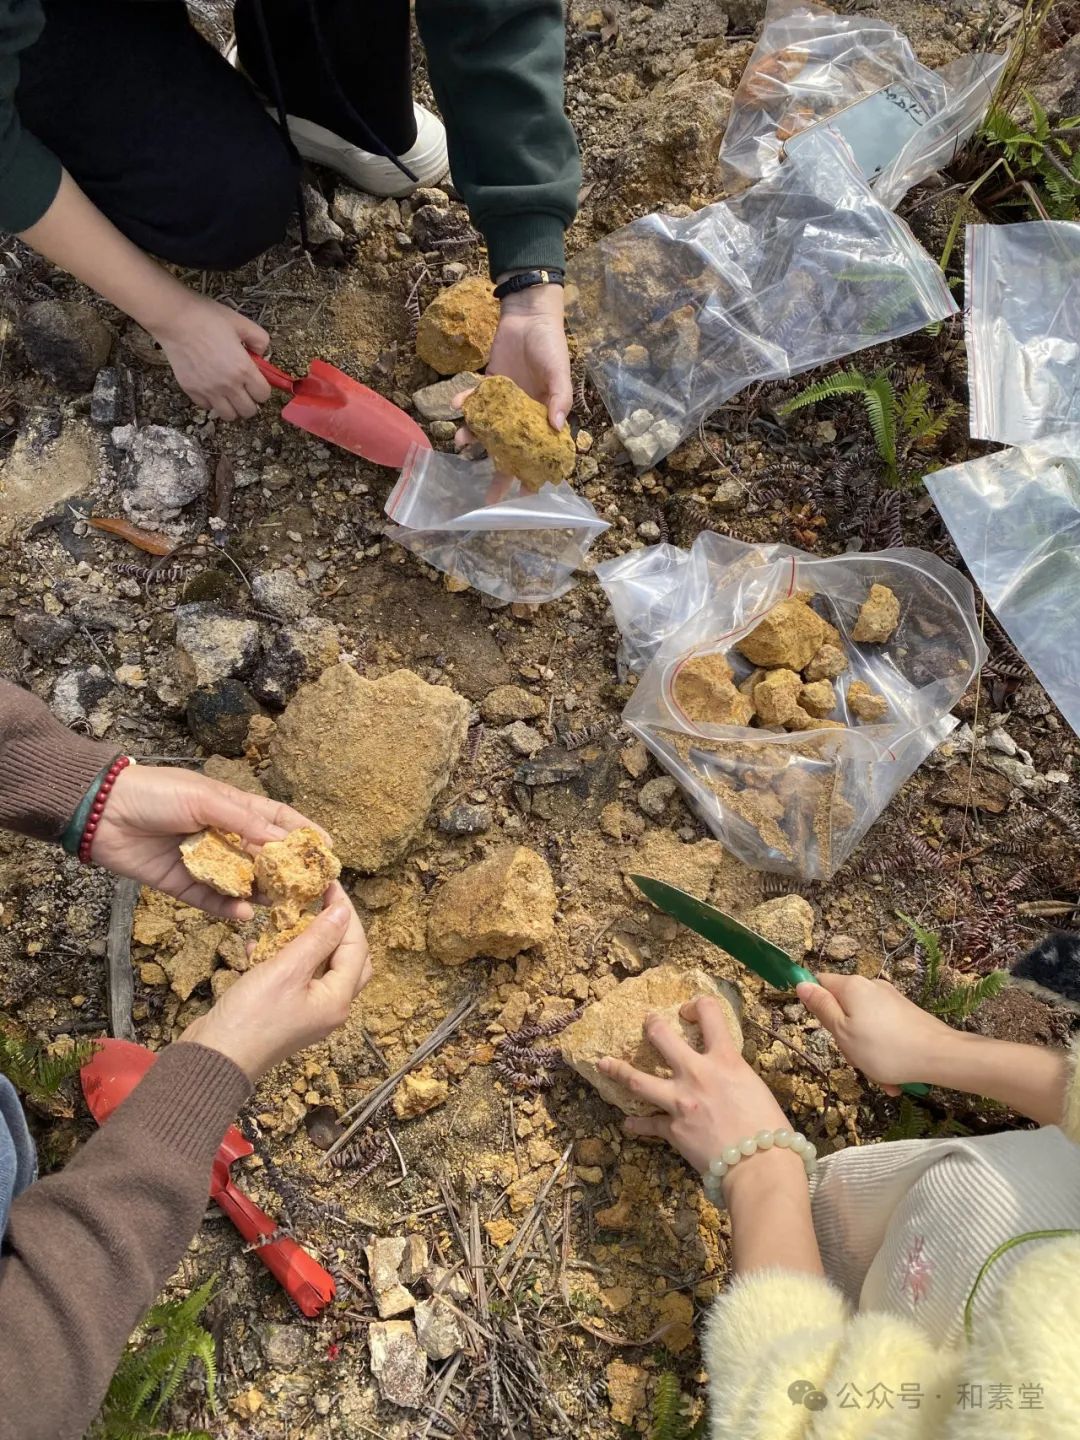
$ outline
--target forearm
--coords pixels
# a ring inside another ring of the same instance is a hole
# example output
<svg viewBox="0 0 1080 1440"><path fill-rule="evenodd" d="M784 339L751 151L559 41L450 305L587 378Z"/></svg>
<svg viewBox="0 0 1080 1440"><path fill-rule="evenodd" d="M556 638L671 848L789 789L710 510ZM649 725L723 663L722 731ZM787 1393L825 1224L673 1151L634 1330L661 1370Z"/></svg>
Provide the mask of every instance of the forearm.
<svg viewBox="0 0 1080 1440"><path fill-rule="evenodd" d="M62 1172L30 1187L12 1206L0 1270L0 1440L80 1440L96 1412L127 1339L181 1257L205 1210L212 1159L230 1120L251 1089L244 1075L224 1056L195 1044L168 1049L127 1101Z"/></svg>
<svg viewBox="0 0 1080 1440"><path fill-rule="evenodd" d="M58 840L93 781L117 755L116 747L87 740L63 727L39 698L14 685L0 679L0 829L9 829L44 840Z"/></svg>
<svg viewBox="0 0 1080 1440"><path fill-rule="evenodd" d="M802 1159L788 1150L776 1150L760 1153L734 1166L725 1181L724 1190L731 1217L735 1273L741 1276L765 1269L820 1275L824 1274L811 1216L809 1189Z"/></svg>
<svg viewBox="0 0 1080 1440"><path fill-rule="evenodd" d="M132 243L97 209L65 171L54 201L38 222L21 232L20 238L42 255L98 293L153 334L166 327L172 315L189 300L190 292L175 278Z"/></svg>
<svg viewBox="0 0 1080 1440"><path fill-rule="evenodd" d="M940 1086L991 1098L1044 1125L1059 1124L1064 1115L1069 1073L1067 1053L1052 1049L1004 1041L962 1032L951 1032L951 1037L930 1059L925 1079Z"/></svg>

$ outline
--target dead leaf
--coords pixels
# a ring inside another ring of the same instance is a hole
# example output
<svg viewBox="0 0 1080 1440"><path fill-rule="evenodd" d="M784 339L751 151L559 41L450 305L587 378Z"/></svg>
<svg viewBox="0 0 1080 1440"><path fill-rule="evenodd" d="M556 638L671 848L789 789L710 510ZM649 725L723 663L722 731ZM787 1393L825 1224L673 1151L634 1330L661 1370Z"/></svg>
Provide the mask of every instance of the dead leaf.
<svg viewBox="0 0 1080 1440"><path fill-rule="evenodd" d="M952 766L939 777L929 792L930 798L939 804L963 808L970 807L997 815L1007 809L1011 798L1012 784L1004 775L981 765L969 767L966 763Z"/></svg>
<svg viewBox="0 0 1080 1440"><path fill-rule="evenodd" d="M223 454L218 458L214 474L211 501L211 514L227 524L230 517L235 485L235 474L233 465L227 456Z"/></svg>
<svg viewBox="0 0 1080 1440"><path fill-rule="evenodd" d="M147 553L159 556L169 555L175 547L175 543L165 535L140 528L121 518L95 517L86 517L86 522L92 527L120 538Z"/></svg>

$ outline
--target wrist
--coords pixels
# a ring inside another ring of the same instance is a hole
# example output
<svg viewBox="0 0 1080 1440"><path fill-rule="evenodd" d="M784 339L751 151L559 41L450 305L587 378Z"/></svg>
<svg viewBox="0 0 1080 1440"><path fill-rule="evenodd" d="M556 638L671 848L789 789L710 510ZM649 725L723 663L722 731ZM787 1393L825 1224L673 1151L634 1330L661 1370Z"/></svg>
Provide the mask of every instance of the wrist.
<svg viewBox="0 0 1080 1440"><path fill-rule="evenodd" d="M561 319L564 314L564 292L563 285L552 284L548 285L536 285L515 293L507 295L499 301L502 315L545 316L554 316Z"/></svg>
<svg viewBox="0 0 1080 1440"><path fill-rule="evenodd" d="M734 1211L741 1207L754 1208L767 1196L781 1192L808 1196L808 1176L801 1156L790 1148L784 1149L775 1147L745 1158L730 1168L720 1184L724 1199L729 1209Z"/></svg>
<svg viewBox="0 0 1080 1440"><path fill-rule="evenodd" d="M144 304L140 304L129 312L139 325L161 343L175 339L190 323L193 312L199 307L202 298L165 271L158 269L156 282L149 287Z"/></svg>
<svg viewBox="0 0 1080 1440"><path fill-rule="evenodd" d="M214 1015L212 1010L190 1022L175 1043L194 1043L223 1056L241 1070L252 1085L257 1084L266 1067L261 1065L243 1042L243 1037L233 1033L225 1034L214 1021Z"/></svg>

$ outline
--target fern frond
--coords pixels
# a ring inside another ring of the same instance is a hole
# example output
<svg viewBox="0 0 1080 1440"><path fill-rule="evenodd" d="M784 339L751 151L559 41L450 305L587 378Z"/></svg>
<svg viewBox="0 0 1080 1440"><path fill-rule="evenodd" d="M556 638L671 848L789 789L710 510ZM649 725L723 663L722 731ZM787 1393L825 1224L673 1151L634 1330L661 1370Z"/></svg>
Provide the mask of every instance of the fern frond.
<svg viewBox="0 0 1080 1440"><path fill-rule="evenodd" d="M678 1377L673 1372L665 1372L659 1378L653 1400L651 1417L650 1440L679 1440L678 1434L682 1418L681 1412L682 1398Z"/></svg>
<svg viewBox="0 0 1080 1440"><path fill-rule="evenodd" d="M891 480L897 478L898 462L896 442L896 398L894 388L886 373L880 373L874 377L863 396L871 428L879 454L886 466Z"/></svg>
<svg viewBox="0 0 1080 1440"><path fill-rule="evenodd" d="M981 1005L1001 992L1008 982L1009 976L1006 971L996 970L974 982L962 984L932 1002L931 1009L940 1017L968 1018Z"/></svg>
<svg viewBox="0 0 1080 1440"><path fill-rule="evenodd" d="M907 435L930 413L929 406L930 384L923 378L910 383L898 396L897 420L901 434Z"/></svg>
<svg viewBox="0 0 1080 1440"><path fill-rule="evenodd" d="M884 1142L922 1138L929 1133L933 1119L928 1111L913 1102L907 1095L901 1098L900 1111L897 1119L883 1136Z"/></svg>
<svg viewBox="0 0 1080 1440"><path fill-rule="evenodd" d="M779 408L778 414L787 415L823 400L842 395L865 393L870 384L869 378L857 368L852 368L809 386Z"/></svg>
<svg viewBox="0 0 1080 1440"><path fill-rule="evenodd" d="M0 1014L0 1073L6 1075L16 1089L29 1101L44 1104L55 1095L66 1079L75 1074L91 1059L97 1047L91 1042L81 1041L73 1043L66 1051L51 1052L8 1016Z"/></svg>
<svg viewBox="0 0 1080 1440"><path fill-rule="evenodd" d="M922 990L922 1001L924 1005L929 997L936 992L940 985L940 976L944 961L944 957L939 937L932 931L922 926L909 915L898 911L897 916L909 929L925 959L926 967Z"/></svg>

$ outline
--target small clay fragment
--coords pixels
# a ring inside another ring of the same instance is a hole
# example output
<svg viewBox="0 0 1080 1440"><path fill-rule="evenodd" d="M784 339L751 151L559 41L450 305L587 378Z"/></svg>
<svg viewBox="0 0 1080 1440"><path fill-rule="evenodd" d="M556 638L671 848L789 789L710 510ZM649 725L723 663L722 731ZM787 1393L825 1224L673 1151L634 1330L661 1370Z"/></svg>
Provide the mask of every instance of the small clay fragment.
<svg viewBox="0 0 1080 1440"><path fill-rule="evenodd" d="M897 628L900 618L900 604L895 594L889 587L879 584L873 584L868 597L861 609L851 636L858 643L882 644L888 641Z"/></svg>
<svg viewBox="0 0 1080 1440"><path fill-rule="evenodd" d="M301 827L292 831L281 840L269 842L261 849L254 863L255 879L261 893L272 904L272 923L280 929L295 924L304 909L321 898L332 881L337 879L341 870L340 862L316 831L310 827Z"/></svg>
<svg viewBox="0 0 1080 1440"><path fill-rule="evenodd" d="M183 864L193 879L207 885L219 894L233 898L247 899L253 894L254 862L244 849L240 835L207 829L184 839L179 846Z"/></svg>
<svg viewBox="0 0 1080 1440"><path fill-rule="evenodd" d="M853 681L847 688L847 701L849 709L860 720L872 723L882 720L889 710L889 704L885 696L873 691L864 681Z"/></svg>
<svg viewBox="0 0 1080 1440"><path fill-rule="evenodd" d="M799 693L798 702L802 709L816 718L825 718L833 712L836 706L836 697L834 688L828 679L802 685Z"/></svg>
<svg viewBox="0 0 1080 1440"><path fill-rule="evenodd" d="M313 912L300 915L295 923L283 928L277 928L272 922L259 936L252 953L251 960L253 965L273 957L286 945L301 935L316 918L316 914Z"/></svg>
<svg viewBox="0 0 1080 1440"><path fill-rule="evenodd" d="M798 732L831 728L846 728L842 722L813 716L799 705L797 705L784 723L787 730L793 732Z"/></svg>
<svg viewBox="0 0 1080 1440"><path fill-rule="evenodd" d="M823 680L834 680L848 668L848 660L841 648L826 642L816 653L803 672L807 682L812 683Z"/></svg>
<svg viewBox="0 0 1080 1440"><path fill-rule="evenodd" d="M572 475L576 459L576 447L568 426L557 432L551 428L546 407L529 396L506 376L487 376L465 400L463 408L466 424L486 449L497 469L515 476L530 490L537 491L546 483L558 484Z"/></svg>
<svg viewBox="0 0 1080 1440"><path fill-rule="evenodd" d="M754 702L760 722L764 725L784 724L797 707L802 681L795 671L785 668L778 668L767 673L754 689Z"/></svg>
<svg viewBox="0 0 1080 1440"><path fill-rule="evenodd" d="M673 697L688 719L696 723L747 726L754 715L754 706L750 697L736 689L731 668L723 654L714 652L704 655L696 655L680 666L673 687Z"/></svg>
<svg viewBox="0 0 1080 1440"><path fill-rule="evenodd" d="M807 666L824 643L838 644L840 638L837 631L797 596L778 603L750 633L737 643L735 648L754 665L771 668L782 667L798 671Z"/></svg>

